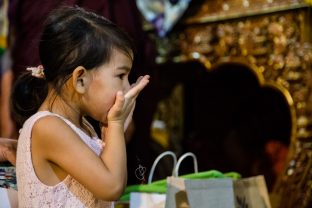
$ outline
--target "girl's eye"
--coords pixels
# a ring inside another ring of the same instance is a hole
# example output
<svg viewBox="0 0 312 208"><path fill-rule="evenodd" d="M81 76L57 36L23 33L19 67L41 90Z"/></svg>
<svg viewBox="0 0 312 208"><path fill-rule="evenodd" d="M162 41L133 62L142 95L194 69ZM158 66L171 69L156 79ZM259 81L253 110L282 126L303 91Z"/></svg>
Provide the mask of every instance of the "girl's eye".
<svg viewBox="0 0 312 208"><path fill-rule="evenodd" d="M122 80L124 79L125 75L126 74L121 74L117 76Z"/></svg>

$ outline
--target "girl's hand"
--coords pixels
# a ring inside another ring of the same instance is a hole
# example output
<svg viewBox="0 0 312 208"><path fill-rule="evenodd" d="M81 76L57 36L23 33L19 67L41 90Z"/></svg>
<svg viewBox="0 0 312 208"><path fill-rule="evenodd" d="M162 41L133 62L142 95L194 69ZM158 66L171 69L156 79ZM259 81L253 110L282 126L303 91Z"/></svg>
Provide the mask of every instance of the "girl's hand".
<svg viewBox="0 0 312 208"><path fill-rule="evenodd" d="M134 104L131 111L130 112L125 121L124 128L124 132L127 132L125 131L129 128L128 127L130 124L132 120L133 114L135 108L135 104Z"/></svg>
<svg viewBox="0 0 312 208"><path fill-rule="evenodd" d="M145 87L148 84L150 76L149 75L145 75L145 76L138 78L137 82L131 86L130 90L124 95L121 91L117 92L115 104L112 107L108 113L107 117L108 125L111 123L118 123L124 125L126 120L126 119L131 121L131 116L132 118L131 112L133 112L135 106L135 102L137 97L139 94Z"/></svg>

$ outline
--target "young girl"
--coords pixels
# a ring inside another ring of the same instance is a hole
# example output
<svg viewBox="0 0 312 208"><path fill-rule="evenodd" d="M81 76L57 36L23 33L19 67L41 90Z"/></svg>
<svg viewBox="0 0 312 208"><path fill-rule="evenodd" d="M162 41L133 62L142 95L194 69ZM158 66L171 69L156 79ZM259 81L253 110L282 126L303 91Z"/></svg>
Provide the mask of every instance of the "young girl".
<svg viewBox="0 0 312 208"><path fill-rule="evenodd" d="M12 96L12 109L15 116L23 125L18 141L16 165L19 207L113 207L112 201L116 200L123 192L127 178L124 127L126 119L134 108L136 97L149 81L149 76L140 77L136 83L130 87L128 79L133 59L133 45L127 35L113 24L104 18L80 8L72 8L64 7L52 13L47 20L39 44L39 49L42 66L28 69L29 73L22 76L16 83ZM83 117L87 115L102 123L102 141L98 139L91 125Z"/></svg>

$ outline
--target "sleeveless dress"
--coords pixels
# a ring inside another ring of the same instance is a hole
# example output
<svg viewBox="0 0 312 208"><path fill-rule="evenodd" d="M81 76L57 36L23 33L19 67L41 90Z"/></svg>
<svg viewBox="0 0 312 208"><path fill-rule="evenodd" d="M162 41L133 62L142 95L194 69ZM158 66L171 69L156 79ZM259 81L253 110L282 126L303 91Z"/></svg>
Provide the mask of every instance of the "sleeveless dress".
<svg viewBox="0 0 312 208"><path fill-rule="evenodd" d="M45 116L57 116L66 122L80 137L97 155L100 155L102 148L102 141L97 137L92 137L92 138L68 120L56 114L46 111L39 111L28 119L24 124L22 129L20 130L20 134L18 142L16 168L17 182L19 207L36 208L44 208L49 207L54 208L58 208L62 207L67 208L97 207L106 208L113 208L115 203L96 199L94 195L81 184L69 175L61 182L53 186L49 186L42 183L37 177L33 167L31 155L31 134L34 123L39 119Z"/></svg>

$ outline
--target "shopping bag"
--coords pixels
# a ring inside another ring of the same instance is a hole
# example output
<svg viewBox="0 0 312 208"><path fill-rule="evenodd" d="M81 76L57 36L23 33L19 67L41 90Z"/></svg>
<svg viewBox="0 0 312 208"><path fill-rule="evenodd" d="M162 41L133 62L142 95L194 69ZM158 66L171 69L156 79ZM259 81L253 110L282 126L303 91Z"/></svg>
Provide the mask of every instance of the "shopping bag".
<svg viewBox="0 0 312 208"><path fill-rule="evenodd" d="M174 169L174 173L173 177L167 177L167 185L166 202L165 207L169 208L173 208L177 207L182 208L186 208L190 207L189 198L192 202L192 207L200 208L201 207L229 207L228 205L234 204L233 184L231 179L224 178L220 179L198 180L187 179L179 178L179 168L182 162L187 157L192 157L193 159L195 175L202 173L198 173L197 161L196 156L192 153L186 153L180 157ZM224 196L228 200L221 200ZM214 187L218 187L217 189Z"/></svg>
<svg viewBox="0 0 312 208"><path fill-rule="evenodd" d="M164 208L165 204L166 195L165 194L153 193L146 193L132 192L130 195L130 208Z"/></svg>
<svg viewBox="0 0 312 208"><path fill-rule="evenodd" d="M187 179L176 177L167 177L167 185L166 202L165 207L168 208L176 207L191 208L271 208L267 189L264 178L263 176L257 176L241 179L222 178L214 179L201 179L197 180L191 179Z"/></svg>
<svg viewBox="0 0 312 208"><path fill-rule="evenodd" d="M268 192L265 180L263 175L258 175L260 176L248 177L250 178L245 178L238 180L234 180L234 191L236 203L237 207L244 207L243 205L245 204L249 206L247 207L264 208L271 208Z"/></svg>
<svg viewBox="0 0 312 208"><path fill-rule="evenodd" d="M194 198L195 202L197 197L202 198L202 197L207 199L207 195L203 196L200 193L207 194L208 190L206 186L211 187L213 185L211 180L189 180L181 178L179 178L179 174L178 172L181 164L183 160L187 157L193 157L194 169L196 173L198 172L197 161L196 156L192 153L187 153L183 155L182 155L177 162L177 164L174 169L174 172L173 177L168 177L167 180L167 185L166 200L165 207L168 208L173 208L177 207L182 208L186 208L190 207L186 190L186 182L191 182L187 184L192 191L194 186L198 190L202 188L206 189L205 193L201 191L195 191L198 192L198 196L197 193L193 192L189 193L194 197L193 200ZM214 192L211 194L218 196L220 195L216 192ZM211 200L206 201L205 206L209 206L208 201L211 202ZM196 203L196 207L197 207L201 206L199 204L197 205ZM218 190L221 190L221 183L220 186ZM202 200L197 200L201 203ZM200 181L200 183L196 182ZM194 193L196 194L193 196Z"/></svg>
<svg viewBox="0 0 312 208"><path fill-rule="evenodd" d="M149 188L152 188L150 192L130 192L130 208L164 208L166 195L164 190L162 193L157 193L157 189L159 192L159 188L165 188L165 183L153 184L152 186L152 180L155 169L159 161L166 156L171 156L173 159L173 170L177 162L177 160L176 156L173 152L169 151L166 151L158 156L155 160L150 171L150 173L148 179ZM145 187L143 186L145 185L140 185L135 188Z"/></svg>
<svg viewBox="0 0 312 208"><path fill-rule="evenodd" d="M170 151L168 151L159 155L156 159L153 164L149 175L147 184L139 184L127 186L124 193L118 201L118 204L129 204L130 208L142 208L140 207L148 208L152 207L163 208L165 207L166 196L167 190L167 179L164 179L156 181L152 181L154 171L160 159L167 155L171 155L173 159L173 170L171 176L178 177L179 173L178 172L181 162L187 157L193 157L194 165L194 173L179 176L179 178L186 179L197 179L220 178L230 178L235 179L240 178L239 174L235 172L222 173L222 172L215 170L211 170L200 172L198 172L198 168L196 156L192 153L186 153L180 157L178 161L174 153Z"/></svg>

